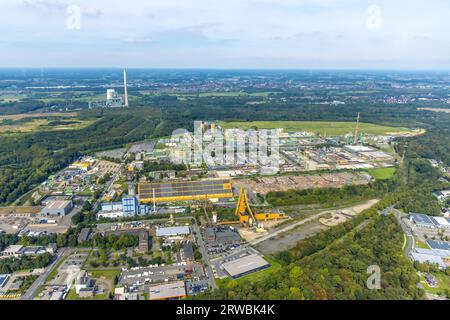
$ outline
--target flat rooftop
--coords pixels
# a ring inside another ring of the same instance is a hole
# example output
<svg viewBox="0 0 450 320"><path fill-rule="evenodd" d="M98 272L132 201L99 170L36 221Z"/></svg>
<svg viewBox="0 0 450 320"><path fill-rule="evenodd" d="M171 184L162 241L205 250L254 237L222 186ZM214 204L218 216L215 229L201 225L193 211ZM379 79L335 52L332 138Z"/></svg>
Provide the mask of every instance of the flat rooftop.
<svg viewBox="0 0 450 320"><path fill-rule="evenodd" d="M190 230L189 226L177 226L173 227L169 227L157 228L156 231L156 236L159 237L166 237L180 235L188 235L190 234Z"/></svg>
<svg viewBox="0 0 450 320"><path fill-rule="evenodd" d="M442 217L433 217L434 221L435 220L437 225L442 226L450 227L450 223L446 218Z"/></svg>
<svg viewBox="0 0 450 320"><path fill-rule="evenodd" d="M256 271L266 268L271 265L266 261L260 255L256 254L251 254L246 256L245 256L223 264L222 266L229 275L234 278Z"/></svg>
<svg viewBox="0 0 450 320"><path fill-rule="evenodd" d="M175 182L153 183L143 183L138 185L139 195L139 199L142 201L153 202L153 198L157 202L183 200L190 200L210 198L231 198L233 195L232 188L230 180L209 180L207 181L183 181Z"/></svg>
<svg viewBox="0 0 450 320"><path fill-rule="evenodd" d="M426 241L430 248L437 250L444 250L449 251L449 256L450 254L450 242L435 240L428 240Z"/></svg>
<svg viewBox="0 0 450 320"><path fill-rule="evenodd" d="M149 289L149 300L162 300L167 299L180 298L186 296L186 292L185 285L183 281L178 281L176 282L152 286Z"/></svg>
<svg viewBox="0 0 450 320"><path fill-rule="evenodd" d="M357 145L347 145L343 147L349 151L356 152L369 152L374 151L376 150L372 148L367 146Z"/></svg>
<svg viewBox="0 0 450 320"><path fill-rule="evenodd" d="M416 223L420 223L425 224L435 225L435 223L429 216L422 214L414 213L410 213L410 215Z"/></svg>
<svg viewBox="0 0 450 320"><path fill-rule="evenodd" d="M45 209L60 209L65 208L71 204L71 201L69 200L56 200L58 201L53 201L49 202Z"/></svg>

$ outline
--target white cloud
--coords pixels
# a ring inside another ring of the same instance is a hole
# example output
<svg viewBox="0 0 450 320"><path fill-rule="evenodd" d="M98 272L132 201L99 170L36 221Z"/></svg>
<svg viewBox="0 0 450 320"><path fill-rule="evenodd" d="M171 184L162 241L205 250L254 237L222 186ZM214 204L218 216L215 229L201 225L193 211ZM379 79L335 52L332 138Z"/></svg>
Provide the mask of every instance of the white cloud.
<svg viewBox="0 0 450 320"><path fill-rule="evenodd" d="M450 21L447 16L450 11L450 2L443 0L430 0L425 3L419 0L235 0L219 1L200 0L0 0L0 31L2 35L1 51L0 58L13 64L51 65L55 61L69 65L75 63L87 65L123 64L123 59L140 66L229 66L234 63L237 67L278 66L307 67L312 64L342 66L358 65L370 61L375 65L395 61L404 62L413 66L426 64L448 66L450 51ZM66 7L71 4L79 6L82 10L81 29L70 32L66 27ZM377 5L381 12L381 26L374 31L367 28L367 8L371 5ZM27 51L23 53L23 44L28 44ZM55 51L58 50L59 58L55 60Z"/></svg>

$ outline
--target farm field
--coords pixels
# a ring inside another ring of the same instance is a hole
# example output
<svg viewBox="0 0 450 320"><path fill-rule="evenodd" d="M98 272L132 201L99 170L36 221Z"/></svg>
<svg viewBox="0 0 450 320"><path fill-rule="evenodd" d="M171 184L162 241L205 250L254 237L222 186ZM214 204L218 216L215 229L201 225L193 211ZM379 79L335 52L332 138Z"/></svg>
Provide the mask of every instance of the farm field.
<svg viewBox="0 0 450 320"><path fill-rule="evenodd" d="M261 129L271 129L282 128L286 131L307 131L319 134L331 136L344 135L353 132L355 127L355 122L342 122L320 121L252 121L248 122L219 122L223 129L234 128L248 129L254 127ZM360 123L360 132L364 134L374 134L374 135L412 132L408 129L403 127L396 127L366 123Z"/></svg>
<svg viewBox="0 0 450 320"><path fill-rule="evenodd" d="M0 115L0 121L3 120L12 120L14 121L23 119L28 118L52 117L63 117L67 118L76 117L78 113L74 112L67 113L59 112L53 112L49 113L28 113L12 115Z"/></svg>

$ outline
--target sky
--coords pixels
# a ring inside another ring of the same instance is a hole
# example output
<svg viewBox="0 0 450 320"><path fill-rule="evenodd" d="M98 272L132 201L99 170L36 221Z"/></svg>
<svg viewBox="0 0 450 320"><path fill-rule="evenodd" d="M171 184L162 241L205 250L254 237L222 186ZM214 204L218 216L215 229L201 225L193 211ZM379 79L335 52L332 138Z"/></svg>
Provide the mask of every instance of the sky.
<svg viewBox="0 0 450 320"><path fill-rule="evenodd" d="M0 67L115 67L182 68L283 68L308 69L450 69L450 1L442 0L270 0L0 0Z"/></svg>

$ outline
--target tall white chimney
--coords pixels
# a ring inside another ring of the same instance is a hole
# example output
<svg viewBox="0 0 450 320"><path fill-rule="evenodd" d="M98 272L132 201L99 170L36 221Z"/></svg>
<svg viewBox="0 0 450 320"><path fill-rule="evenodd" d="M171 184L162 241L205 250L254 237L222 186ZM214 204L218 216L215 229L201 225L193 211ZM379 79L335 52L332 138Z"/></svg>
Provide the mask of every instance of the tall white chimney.
<svg viewBox="0 0 450 320"><path fill-rule="evenodd" d="M125 107L129 107L128 97L127 86L127 78L126 69L123 70L124 76L124 99Z"/></svg>

